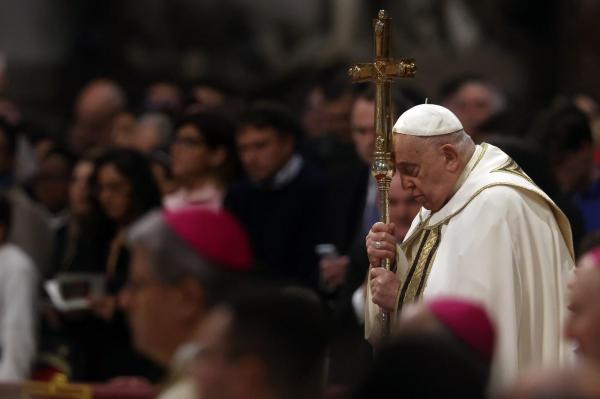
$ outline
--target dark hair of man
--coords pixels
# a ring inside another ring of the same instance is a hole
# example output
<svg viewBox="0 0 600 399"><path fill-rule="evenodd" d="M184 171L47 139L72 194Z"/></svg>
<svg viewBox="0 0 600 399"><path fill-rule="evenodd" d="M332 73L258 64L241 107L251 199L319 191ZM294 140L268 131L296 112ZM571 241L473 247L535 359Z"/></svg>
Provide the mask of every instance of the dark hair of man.
<svg viewBox="0 0 600 399"><path fill-rule="evenodd" d="M120 174L128 181L132 188L131 193L131 215L133 220L139 217L151 209L156 208L161 206L161 199L160 192L151 170L149 162L143 155L136 151L127 149L116 149L108 152L98 158L92 178L92 186L95 187L98 182L98 175L101 168L107 165L113 165Z"/></svg>
<svg viewBox="0 0 600 399"><path fill-rule="evenodd" d="M579 150L584 146L592 145L593 141L592 134L589 122L585 114L569 101L565 100L559 100L546 111L536 120L531 131L531 135L537 142L543 150L550 165L555 167L561 164L566 153Z"/></svg>
<svg viewBox="0 0 600 399"><path fill-rule="evenodd" d="M44 159L47 159L51 157L56 156L64 160L67 164L69 174L73 168L78 160L76 156L72 153L63 147L53 147L44 155Z"/></svg>
<svg viewBox="0 0 600 399"><path fill-rule="evenodd" d="M295 139L302 137L302 130L298 121L288 109L284 105L273 102L258 102L251 106L240 118L237 130L237 135L243 129L247 127L252 127L260 129L266 129L270 128L275 130L278 136L282 137L291 137Z"/></svg>
<svg viewBox="0 0 600 399"><path fill-rule="evenodd" d="M357 399L388 397L396 395L401 391L402 397L411 398L444 398L448 397L465 398L485 398L488 375L487 370L480 362L474 361L473 356L457 346L455 341L441 333L422 333L406 334L396 339L389 345L381 349L376 357L372 367L365 379L359 386L353 397Z"/></svg>
<svg viewBox="0 0 600 399"><path fill-rule="evenodd" d="M233 139L234 127L230 120L223 115L216 112L206 111L187 116L178 121L176 125L176 130L186 125L192 125L198 130L204 142L209 148L214 149L221 146L226 148L229 152L233 147Z"/></svg>
<svg viewBox="0 0 600 399"><path fill-rule="evenodd" d="M234 139L235 127L230 119L220 112L216 111L203 111L185 117L178 122L176 126L176 131L186 125L191 125L197 130L207 147L213 150L221 147L225 149L226 153L225 162L214 171L218 178L226 183L235 179L239 173L241 167L235 149Z"/></svg>
<svg viewBox="0 0 600 399"><path fill-rule="evenodd" d="M298 292L284 292L267 288L258 293L243 295L229 302L226 306L232 318L226 337L228 344L230 357L256 356L263 361L267 369L270 386L275 397L298 399L319 397L325 377L324 364L329 337L329 332L324 311L321 304L316 299Z"/></svg>
<svg viewBox="0 0 600 399"><path fill-rule="evenodd" d="M11 209L11 205L8 199L4 194L0 194L0 225L5 226L5 232L7 235L10 230L12 221ZM3 237L5 241L7 237Z"/></svg>
<svg viewBox="0 0 600 399"><path fill-rule="evenodd" d="M10 123L4 118L0 117L0 133L3 133L5 135L7 143L7 147L6 149L9 155L15 155L16 151L17 141L17 134L18 134L16 126Z"/></svg>
<svg viewBox="0 0 600 399"><path fill-rule="evenodd" d="M486 137L486 142L500 148L512 158L535 183L539 187L552 198L557 194L559 190L549 170L539 149L530 142L522 138L509 135L496 134Z"/></svg>
<svg viewBox="0 0 600 399"><path fill-rule="evenodd" d="M439 96L441 103L454 95L464 86L470 83L477 83L485 85L491 84L482 76L478 74L470 73L460 75L448 80L441 85L439 92Z"/></svg>
<svg viewBox="0 0 600 399"><path fill-rule="evenodd" d="M392 105L394 109L394 120L398 117L403 113L412 107L416 105L414 102L404 95L402 89L395 87L391 92ZM363 99L371 102L375 102L375 86L371 85L363 86L355 95L355 101L359 99Z"/></svg>

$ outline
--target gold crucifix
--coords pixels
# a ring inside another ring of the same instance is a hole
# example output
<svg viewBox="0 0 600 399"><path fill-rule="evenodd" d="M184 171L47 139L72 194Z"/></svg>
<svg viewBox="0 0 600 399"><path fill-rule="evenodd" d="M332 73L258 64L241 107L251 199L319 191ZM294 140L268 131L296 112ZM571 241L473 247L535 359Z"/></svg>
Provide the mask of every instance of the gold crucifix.
<svg viewBox="0 0 600 399"><path fill-rule="evenodd" d="M376 84L375 101L375 126L376 136L374 158L371 172L377 183L380 196L380 222L389 223L389 191L390 183L394 173L394 165L392 159L391 139L393 123L391 92L391 84L393 80L405 77L414 77L416 70L415 60L408 58L399 59L395 60L391 58L391 19L384 10L380 10L377 18L373 21L374 28L375 62L353 65L348 72L354 83L372 81ZM383 333L386 337L389 333L389 314L382 313ZM384 259L383 266L388 270L392 269L390 259Z"/></svg>

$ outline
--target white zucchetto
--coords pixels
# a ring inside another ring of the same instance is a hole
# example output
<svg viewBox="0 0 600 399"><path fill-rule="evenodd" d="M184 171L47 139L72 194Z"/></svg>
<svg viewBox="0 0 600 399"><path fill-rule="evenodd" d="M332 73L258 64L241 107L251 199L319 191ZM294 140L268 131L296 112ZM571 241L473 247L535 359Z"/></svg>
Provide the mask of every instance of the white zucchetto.
<svg viewBox="0 0 600 399"><path fill-rule="evenodd" d="M448 134L457 132L464 129L456 115L446 108L435 104L421 104L411 108L405 112L399 117L392 130L395 133L416 136L428 137Z"/></svg>

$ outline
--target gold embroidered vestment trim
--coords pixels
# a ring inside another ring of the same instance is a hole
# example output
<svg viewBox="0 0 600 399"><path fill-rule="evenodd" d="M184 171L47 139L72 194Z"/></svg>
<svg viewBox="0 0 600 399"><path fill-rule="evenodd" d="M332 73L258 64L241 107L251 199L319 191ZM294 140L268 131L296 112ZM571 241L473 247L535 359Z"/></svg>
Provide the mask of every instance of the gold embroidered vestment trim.
<svg viewBox="0 0 600 399"><path fill-rule="evenodd" d="M431 229L423 229L420 234L419 247L399 294L398 303L398 309L401 309L404 304L411 303L415 301L421 297L438 247L440 242L441 234L441 225Z"/></svg>

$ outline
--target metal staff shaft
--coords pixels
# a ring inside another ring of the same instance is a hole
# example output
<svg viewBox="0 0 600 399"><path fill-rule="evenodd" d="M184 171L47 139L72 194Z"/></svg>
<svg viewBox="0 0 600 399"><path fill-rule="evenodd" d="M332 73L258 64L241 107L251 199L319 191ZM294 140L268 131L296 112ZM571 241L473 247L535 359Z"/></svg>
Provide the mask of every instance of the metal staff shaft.
<svg viewBox="0 0 600 399"><path fill-rule="evenodd" d="M394 170L391 151L391 134L393 121L391 107L391 85L390 81L378 81L376 85L375 129L376 133L376 141L373 164L371 168L371 173L377 182L379 194L380 221L386 224L390 223L389 216L389 189ZM382 311L380 316L382 325L382 338L388 337L390 332L390 313ZM384 259L381 266L387 270L391 270L391 259Z"/></svg>
<svg viewBox="0 0 600 399"><path fill-rule="evenodd" d="M391 58L391 20L385 10L380 10L377 17L373 22L374 36L375 60L369 63L358 64L351 67L348 72L354 82L374 82L376 86L375 101L375 128L376 134L374 158L371 172L377 182L380 196L380 207L381 221L389 224L389 186L395 169L392 160L391 135L393 123L391 93L391 84L394 79L414 76L416 71L415 60L410 58L396 59ZM389 335L390 327L390 315L382 311L381 318L384 338ZM382 264L387 270L391 270L391 259L385 259Z"/></svg>

